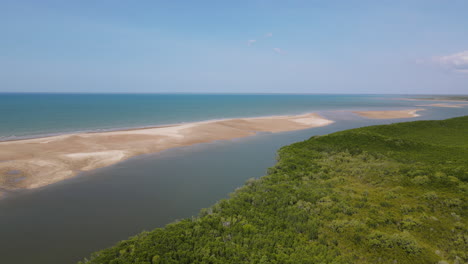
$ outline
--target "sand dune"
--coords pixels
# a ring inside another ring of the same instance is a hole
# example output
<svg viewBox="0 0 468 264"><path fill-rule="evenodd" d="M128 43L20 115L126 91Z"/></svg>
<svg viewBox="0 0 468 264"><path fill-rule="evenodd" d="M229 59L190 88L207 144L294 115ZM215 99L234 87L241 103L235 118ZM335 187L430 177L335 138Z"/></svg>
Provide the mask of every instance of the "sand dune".
<svg viewBox="0 0 468 264"><path fill-rule="evenodd" d="M258 132L277 132L297 130L328 125L334 122L315 114L307 114L295 116L279 116L252 118L244 118L207 121L152 128L93 133L79 133L32 139L14 141L0 142L0 188L9 190L37 188L73 177L81 171L86 171L111 165L137 155L156 152L179 146L185 146L218 140L225 140L250 136L254 135Z"/></svg>
<svg viewBox="0 0 468 264"><path fill-rule="evenodd" d="M421 111L426 109L408 109L406 110L384 111L353 111L353 113L355 113L359 115L367 118L376 119L390 119L405 118L409 118L421 116L416 112Z"/></svg>

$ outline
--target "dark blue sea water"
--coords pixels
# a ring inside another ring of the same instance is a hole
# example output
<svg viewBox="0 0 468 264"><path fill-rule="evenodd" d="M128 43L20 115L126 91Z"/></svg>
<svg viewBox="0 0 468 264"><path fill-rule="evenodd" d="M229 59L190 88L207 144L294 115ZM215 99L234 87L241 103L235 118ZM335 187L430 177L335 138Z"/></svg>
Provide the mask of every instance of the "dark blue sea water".
<svg viewBox="0 0 468 264"><path fill-rule="evenodd" d="M412 106L421 102L404 101L392 99L402 96L362 95L233 95L209 94L12 94L0 93L0 140L7 140L81 131L94 131L153 126L185 122L237 117L245 117L296 114L330 110L374 109L389 109Z"/></svg>

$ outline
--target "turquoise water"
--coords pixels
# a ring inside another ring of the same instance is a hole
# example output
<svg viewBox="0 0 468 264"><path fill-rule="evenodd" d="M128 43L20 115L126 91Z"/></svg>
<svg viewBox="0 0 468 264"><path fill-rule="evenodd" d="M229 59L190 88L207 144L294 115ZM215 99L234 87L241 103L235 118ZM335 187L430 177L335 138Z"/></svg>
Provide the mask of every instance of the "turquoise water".
<svg viewBox="0 0 468 264"><path fill-rule="evenodd" d="M225 118L294 114L308 113L314 111L360 109L390 109L415 105L415 102L395 100L391 99L400 96L344 95L241 95L185 94L12 94L0 93L0 140L7 140L81 131L93 131L152 126L185 122Z"/></svg>

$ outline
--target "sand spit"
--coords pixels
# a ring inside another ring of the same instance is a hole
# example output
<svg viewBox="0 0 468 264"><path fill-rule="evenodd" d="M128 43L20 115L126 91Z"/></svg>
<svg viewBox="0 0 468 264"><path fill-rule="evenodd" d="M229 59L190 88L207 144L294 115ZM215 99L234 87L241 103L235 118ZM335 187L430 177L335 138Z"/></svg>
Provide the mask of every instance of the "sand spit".
<svg viewBox="0 0 468 264"><path fill-rule="evenodd" d="M455 99L439 98L441 99L435 98L426 98L428 99L420 98L395 98L396 100L413 101L427 101L444 102L463 102L467 103L468 101L468 100L459 100Z"/></svg>
<svg viewBox="0 0 468 264"><path fill-rule="evenodd" d="M314 113L294 116L279 116L217 120L151 128L95 133L80 133L13 141L0 142L0 173L0 188L8 190L39 188L77 175L80 171L87 171L111 165L137 155L152 153L176 147L221 140L226 140L254 135L258 132L278 132L298 130L329 125L334 121L330 121Z"/></svg>
<svg viewBox="0 0 468 264"><path fill-rule="evenodd" d="M457 108L461 108L465 106L468 106L468 104L450 104L442 103L438 103L436 104L420 105L417 106L425 106L440 107Z"/></svg>
<svg viewBox="0 0 468 264"><path fill-rule="evenodd" d="M421 116L416 112L421 111L426 109L408 109L406 110L382 111L353 111L353 113L357 114L364 117L374 119L389 119L408 118L416 117Z"/></svg>

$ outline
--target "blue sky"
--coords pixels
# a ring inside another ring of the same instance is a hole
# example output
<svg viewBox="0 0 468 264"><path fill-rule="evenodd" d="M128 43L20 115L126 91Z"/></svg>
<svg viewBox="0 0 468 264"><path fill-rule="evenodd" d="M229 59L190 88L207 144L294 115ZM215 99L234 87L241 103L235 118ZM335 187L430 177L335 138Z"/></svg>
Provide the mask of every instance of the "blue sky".
<svg viewBox="0 0 468 264"><path fill-rule="evenodd" d="M410 93L468 94L468 0L322 1L277 1L271 0L201 1L122 1L112 0L48 1L0 0L0 92L141 92L266 93Z"/></svg>

